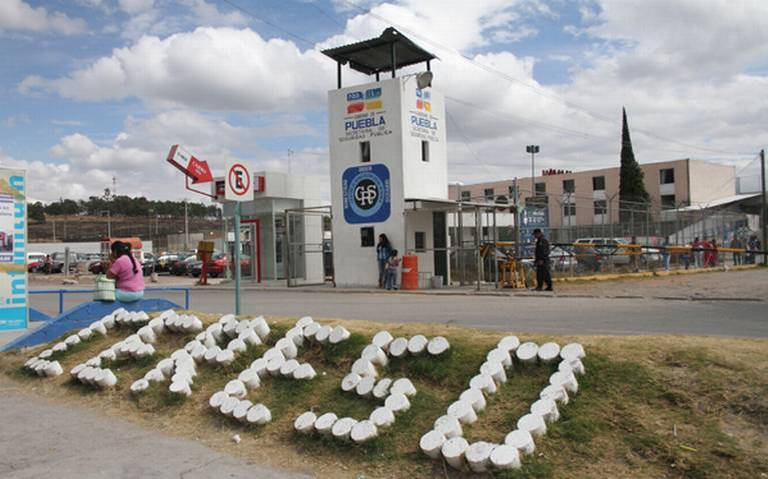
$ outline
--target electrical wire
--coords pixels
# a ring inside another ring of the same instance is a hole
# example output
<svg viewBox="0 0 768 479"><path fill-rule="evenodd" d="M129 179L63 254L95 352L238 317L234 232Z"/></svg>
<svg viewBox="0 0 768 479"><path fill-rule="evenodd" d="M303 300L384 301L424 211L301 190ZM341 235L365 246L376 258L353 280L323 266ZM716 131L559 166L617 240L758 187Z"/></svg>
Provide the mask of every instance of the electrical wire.
<svg viewBox="0 0 768 479"><path fill-rule="evenodd" d="M424 36L375 13L346 0L339 0L351 7L378 20L395 26L404 32L421 39L425 42L452 53L467 62L487 72L498 76L510 82L522 85L540 95L549 98L569 107L583 112L596 119L602 120L614 125L614 121L606 117L565 99L553 93L514 77L491 66L483 64L453 48ZM529 118L516 118L512 120L524 124L530 124L559 133L582 137L615 141L614 137L585 132L543 122ZM755 153L737 153L696 146L660 136L642 129L633 127L632 131L638 133L667 142L693 149L735 157L751 156ZM314 48L317 44L278 25L257 15L251 11L238 5L231 0L219 0L265 24L294 38ZM493 110L446 95L445 98L468 107L492 114ZM344 24L328 13L314 2L309 2L311 6L338 26L345 28ZM666 151L680 153L688 153L688 151L664 148L652 147L652 151ZM464 135L455 119L451 119L462 136ZM508 113L501 116L508 120L512 119ZM468 142L465 136L464 142L468 147ZM356 39L362 43L367 41Z"/></svg>
<svg viewBox="0 0 768 479"><path fill-rule="evenodd" d="M613 124L614 120L571 101L567 100L552 92L538 87L518 78L512 76L492 66L481 63L454 48L431 39L419 33L409 29L375 13L370 9L366 9L346 0L340 0L354 9L388 24L394 25L400 30L424 41L454 54L473 65L489 73L494 74L510 82L518 84L531 90L538 95L551 99L571 108L582 111L594 118ZM690 144L662 136L644 129L634 127L633 131L659 140L710 153L732 155L734 153ZM738 156L747 156L753 153L739 153Z"/></svg>

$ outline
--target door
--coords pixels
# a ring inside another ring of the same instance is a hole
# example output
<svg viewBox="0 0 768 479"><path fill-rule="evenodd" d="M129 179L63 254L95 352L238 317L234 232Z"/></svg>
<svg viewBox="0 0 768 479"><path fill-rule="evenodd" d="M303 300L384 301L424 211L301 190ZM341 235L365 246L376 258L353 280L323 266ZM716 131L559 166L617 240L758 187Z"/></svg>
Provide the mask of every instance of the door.
<svg viewBox="0 0 768 479"><path fill-rule="evenodd" d="M448 260L447 243L446 216L446 212L433 212L433 236L434 274L442 276L444 285L448 285Z"/></svg>

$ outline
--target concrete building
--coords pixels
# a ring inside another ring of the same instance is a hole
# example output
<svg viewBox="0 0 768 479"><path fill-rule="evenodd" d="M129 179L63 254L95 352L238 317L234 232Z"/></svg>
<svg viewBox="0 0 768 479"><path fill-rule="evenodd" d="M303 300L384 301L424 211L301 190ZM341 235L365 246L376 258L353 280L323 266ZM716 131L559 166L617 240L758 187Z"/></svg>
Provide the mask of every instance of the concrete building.
<svg viewBox="0 0 768 479"><path fill-rule="evenodd" d="M521 201L531 204L533 199L537 204L548 207L549 227L597 225L619 222L619 167L613 167L586 171L544 174L533 179L526 177L517 180ZM646 189L650 196L652 209L661 220L661 211L708 202L736 194L735 167L691 159L681 159L640 165L644 175ZM496 201L502 203L511 202L514 195L514 179L466 185L450 185L450 195L451 199ZM531 184L535 184L535 196L531 195Z"/></svg>
<svg viewBox="0 0 768 479"><path fill-rule="evenodd" d="M385 233L400 254L413 251L418 257L418 270L448 280L447 246L448 236L445 207L450 203L448 199L445 113L443 95L422 83L424 76L411 75L395 77L396 69L409 65L430 61L434 56L421 49L394 29L389 28L378 38L323 51L338 63L339 75L338 88L328 92L331 193L333 217L334 266L336 283L341 286L376 286L378 281L375 247L380 234ZM361 72L376 76L376 82L341 88L341 71L345 63ZM391 79L378 81L380 72L393 75Z"/></svg>
<svg viewBox="0 0 768 479"><path fill-rule="evenodd" d="M323 231L321 215L298 215L291 217L290 236L286 232L286 210L297 210L325 205L321 198L321 181L317 178L262 171L253 174L254 193L252 201L243 202L241 206L241 241L242 253L247 257L241 270L244 278L255 281L284 280L289 274L294 284L322 283L324 279L322 249ZM223 178L214 178L214 191L223 196ZM294 245L291 256L290 272L287 264L288 246L285 242L288 237ZM225 201L223 215L231 218L234 213L232 204ZM228 251L233 248L234 234L228 234ZM306 245L318 245L318 253Z"/></svg>

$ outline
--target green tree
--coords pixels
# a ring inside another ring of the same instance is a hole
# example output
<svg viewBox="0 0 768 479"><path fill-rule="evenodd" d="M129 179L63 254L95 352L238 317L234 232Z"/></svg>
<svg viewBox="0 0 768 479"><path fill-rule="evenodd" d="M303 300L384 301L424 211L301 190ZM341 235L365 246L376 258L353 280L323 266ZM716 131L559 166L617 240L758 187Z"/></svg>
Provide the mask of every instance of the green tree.
<svg viewBox="0 0 768 479"><path fill-rule="evenodd" d="M45 222L45 207L42 203L38 201L38 202L28 204L28 216L30 220Z"/></svg>
<svg viewBox="0 0 768 479"><path fill-rule="evenodd" d="M645 188L643 172L635 158L630 136L626 112L622 107L623 120L622 131L622 144L620 157L621 161L620 172L619 201L620 211L619 218L621 223L643 223L648 212L650 197Z"/></svg>

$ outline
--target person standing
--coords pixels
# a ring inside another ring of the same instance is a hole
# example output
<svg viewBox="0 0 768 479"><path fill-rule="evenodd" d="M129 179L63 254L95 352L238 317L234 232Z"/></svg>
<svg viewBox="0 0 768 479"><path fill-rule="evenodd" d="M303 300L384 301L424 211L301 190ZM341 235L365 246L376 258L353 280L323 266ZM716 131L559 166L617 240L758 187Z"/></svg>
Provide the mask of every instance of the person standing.
<svg viewBox="0 0 768 479"><path fill-rule="evenodd" d="M703 257L704 253L699 249L702 248L702 242L699 237L695 237L691 245L692 249L691 253L692 253L694 260L694 264L696 268L701 268L703 265Z"/></svg>
<svg viewBox="0 0 768 479"><path fill-rule="evenodd" d="M729 246L734 249L743 249L744 247L742 240L738 236L734 234L733 238ZM741 252L734 251L732 254L733 258L733 262L734 266L739 266L743 264L743 256Z"/></svg>
<svg viewBox="0 0 768 479"><path fill-rule="evenodd" d="M378 269L379 276L378 277L378 287L383 288L385 284L386 273L387 269L386 265L392 251L392 247L386 234L381 233L378 238L378 242L376 246L376 250Z"/></svg>
<svg viewBox="0 0 768 479"><path fill-rule="evenodd" d="M401 260L396 249L393 249L390 254L390 256L386 264L386 278L385 285L387 290L397 289L397 275L398 269Z"/></svg>
<svg viewBox="0 0 768 479"><path fill-rule="evenodd" d="M550 242L545 238L540 229L536 228L533 232L533 235L536 240L535 247L535 258L537 285L535 289L537 291L542 291L543 286L546 285L545 291L553 291L550 267Z"/></svg>

